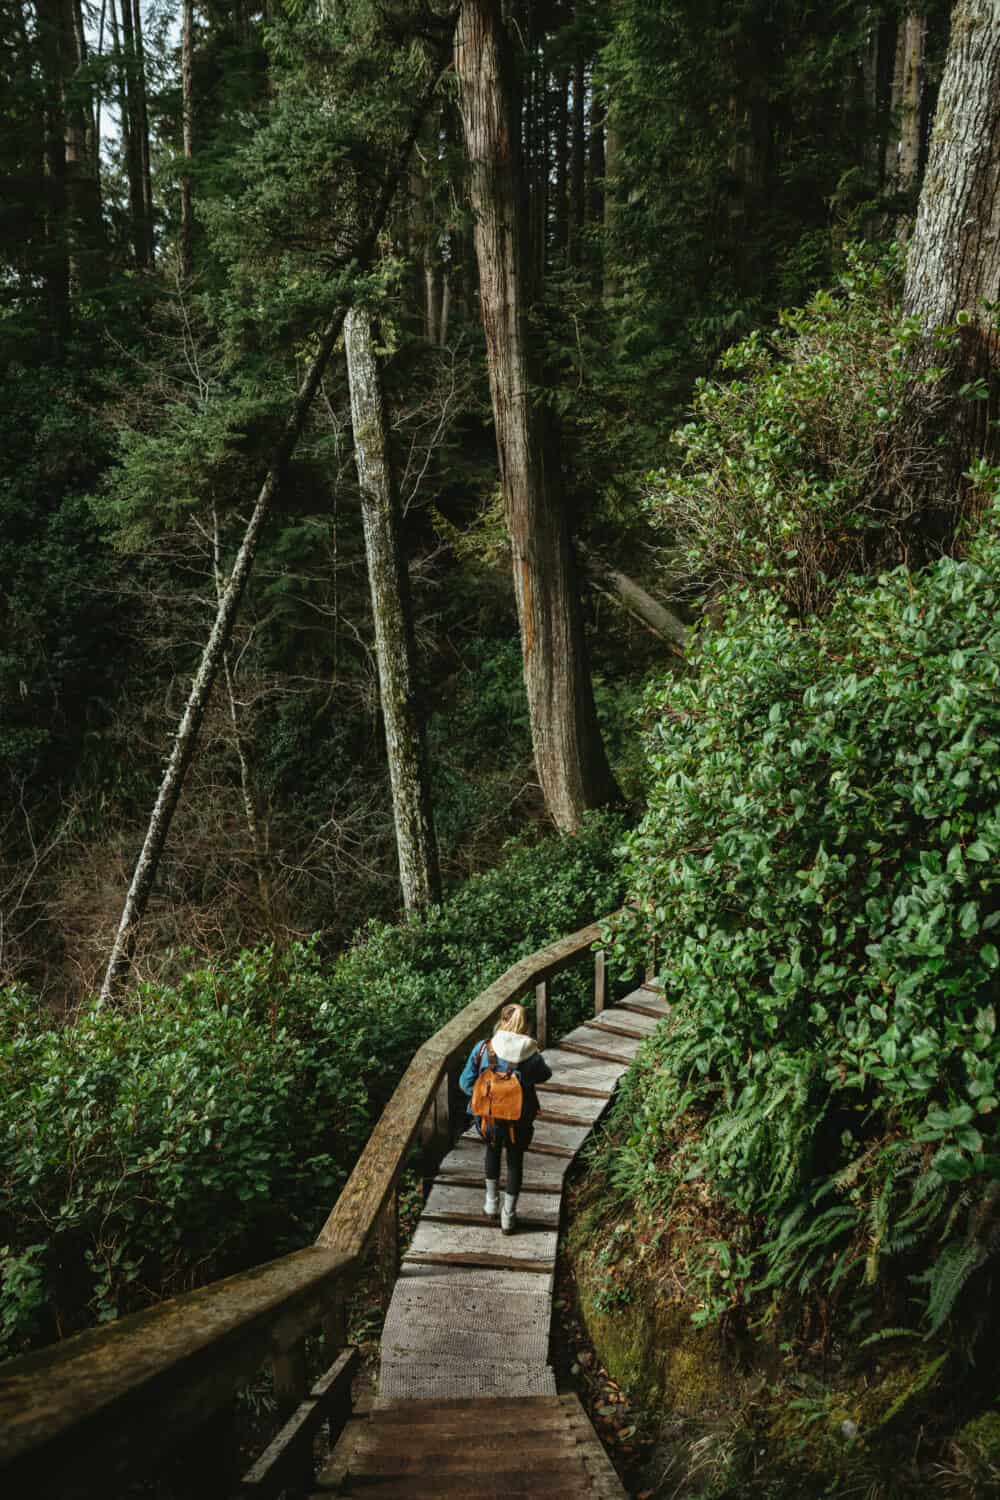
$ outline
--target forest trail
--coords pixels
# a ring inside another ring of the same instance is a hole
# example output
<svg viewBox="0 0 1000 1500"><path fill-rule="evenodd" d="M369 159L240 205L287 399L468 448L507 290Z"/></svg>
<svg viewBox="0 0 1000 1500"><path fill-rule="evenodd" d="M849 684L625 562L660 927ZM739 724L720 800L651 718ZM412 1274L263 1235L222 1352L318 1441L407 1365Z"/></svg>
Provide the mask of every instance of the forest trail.
<svg viewBox="0 0 1000 1500"><path fill-rule="evenodd" d="M659 991L648 983L577 1028L544 1053L553 1077L539 1089L541 1108L526 1159L516 1235L506 1236L483 1213L482 1143L469 1129L440 1164L393 1291L382 1335L378 1393L366 1412L355 1412L318 1482L316 1495L363 1493L371 1497L431 1497L461 1494L560 1497L597 1496L621 1500L626 1494L576 1395L559 1395L549 1357L556 1255L564 1178L576 1154L606 1108L618 1080L668 1009Z"/></svg>

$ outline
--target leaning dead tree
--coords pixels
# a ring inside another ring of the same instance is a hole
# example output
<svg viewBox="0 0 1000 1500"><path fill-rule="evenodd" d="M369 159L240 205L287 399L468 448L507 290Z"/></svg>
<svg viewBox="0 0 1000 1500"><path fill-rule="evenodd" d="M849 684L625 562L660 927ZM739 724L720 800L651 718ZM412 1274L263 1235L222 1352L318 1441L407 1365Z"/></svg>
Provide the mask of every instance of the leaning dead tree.
<svg viewBox="0 0 1000 1500"><path fill-rule="evenodd" d="M207 705L253 566L259 541L289 461L297 445L328 362L342 330L347 308L338 309L319 336L318 348L303 379L270 462L232 568L220 598L214 624L202 654L177 731L125 901L100 994L101 1001L110 1000L128 977L138 927L143 919ZM405 174L413 145L451 51L451 33L434 58L430 79L418 103L406 134L388 171L369 222L343 259L362 270L369 266L396 189Z"/></svg>
<svg viewBox="0 0 1000 1500"><path fill-rule="evenodd" d="M356 464L358 473L382 709L391 787L401 889L406 910L417 910L441 899L441 887L430 794L425 738L416 700L416 656L408 571L402 546L398 486L392 457L390 426L381 372L373 340L371 314L360 306L348 312L344 327Z"/></svg>

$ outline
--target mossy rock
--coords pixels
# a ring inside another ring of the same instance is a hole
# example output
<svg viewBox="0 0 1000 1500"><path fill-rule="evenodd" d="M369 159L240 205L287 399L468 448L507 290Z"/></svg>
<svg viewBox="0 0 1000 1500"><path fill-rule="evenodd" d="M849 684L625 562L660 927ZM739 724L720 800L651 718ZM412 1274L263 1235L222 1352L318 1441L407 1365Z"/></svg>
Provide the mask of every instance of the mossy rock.
<svg viewBox="0 0 1000 1500"><path fill-rule="evenodd" d="M1000 1411L992 1410L981 1414L966 1424L952 1441L952 1453L956 1475L968 1481L976 1493L993 1495L1000 1494Z"/></svg>
<svg viewBox="0 0 1000 1500"><path fill-rule="evenodd" d="M717 1329L697 1329L691 1322L691 1308L685 1304L661 1301L648 1295L648 1288L638 1289L629 1301L608 1307L599 1305L599 1289L578 1280L580 1311L585 1328L604 1367L616 1382L637 1395L645 1404L660 1405L678 1413L700 1413L717 1406L730 1397L736 1383L732 1369L727 1366Z"/></svg>

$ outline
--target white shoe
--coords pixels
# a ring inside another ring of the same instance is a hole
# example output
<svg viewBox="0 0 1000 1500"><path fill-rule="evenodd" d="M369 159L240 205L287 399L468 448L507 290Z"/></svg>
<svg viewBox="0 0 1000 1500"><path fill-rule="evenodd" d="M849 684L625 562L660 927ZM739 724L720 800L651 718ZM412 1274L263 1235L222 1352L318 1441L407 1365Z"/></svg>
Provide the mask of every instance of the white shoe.
<svg viewBox="0 0 1000 1500"><path fill-rule="evenodd" d="M485 1179L485 1193L484 1212L487 1217L496 1218L499 1212L498 1194L499 1190L499 1180Z"/></svg>
<svg viewBox="0 0 1000 1500"><path fill-rule="evenodd" d="M516 1212L517 1196L505 1193L503 1197L503 1206L501 1214L501 1229L503 1234L508 1235L514 1234L516 1230Z"/></svg>

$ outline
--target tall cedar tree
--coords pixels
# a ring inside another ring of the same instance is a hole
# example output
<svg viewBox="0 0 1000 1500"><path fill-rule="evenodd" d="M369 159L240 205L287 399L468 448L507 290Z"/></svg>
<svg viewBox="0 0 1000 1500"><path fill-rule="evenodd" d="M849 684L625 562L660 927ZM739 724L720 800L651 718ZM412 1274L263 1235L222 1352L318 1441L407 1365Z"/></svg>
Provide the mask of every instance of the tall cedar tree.
<svg viewBox="0 0 1000 1500"><path fill-rule="evenodd" d="M481 305L506 520L512 551L514 582L536 768L549 813L560 830L576 830L584 812L619 796L605 753L596 714L573 551L568 527L558 444L544 409L533 398L536 375L528 333L529 283L519 131L513 106L513 63L499 5L492 0L467 0L460 11L455 51L467 152L470 164Z"/></svg>

